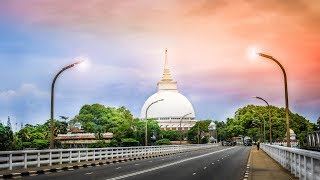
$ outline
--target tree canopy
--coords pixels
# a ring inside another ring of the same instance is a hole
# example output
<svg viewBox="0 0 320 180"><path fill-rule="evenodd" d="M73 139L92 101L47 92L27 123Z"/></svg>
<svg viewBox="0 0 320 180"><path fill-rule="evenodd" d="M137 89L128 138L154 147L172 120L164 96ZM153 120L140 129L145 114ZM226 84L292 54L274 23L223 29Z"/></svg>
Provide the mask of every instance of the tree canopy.
<svg viewBox="0 0 320 180"><path fill-rule="evenodd" d="M139 118L134 119L130 111L123 106L119 108L110 107L106 107L100 104L94 104L90 105L85 105L80 109L79 114L74 117L69 123L70 126L78 122L82 124L83 129L87 132L99 134L106 132L111 132L114 134L114 138L120 143L124 138L132 138L136 140L141 144L144 144L145 130L145 121L138 119ZM160 128L157 121L149 119L147 123L148 129L148 142L150 142L150 137L154 134L156 136L160 134Z"/></svg>
<svg viewBox="0 0 320 180"><path fill-rule="evenodd" d="M13 133L10 127L8 126L4 126L1 122L0 124L0 149L1 151L6 150L10 150L12 149L13 141Z"/></svg>
<svg viewBox="0 0 320 180"><path fill-rule="evenodd" d="M266 140L270 141L269 140L269 132L270 128L269 115L269 110L267 106L260 106L248 105L237 110L233 118L228 118L226 121L226 127L223 127L223 124L218 124L218 137L229 138L241 135L250 137L254 140L263 139L263 128L265 124L266 130ZM285 109L273 106L270 106L271 118L272 136L273 140L283 140L286 135L286 118ZM294 131L297 136L297 139L301 142L306 142L307 133L313 130L313 123L301 116L301 115L289 112L290 125L290 129Z"/></svg>

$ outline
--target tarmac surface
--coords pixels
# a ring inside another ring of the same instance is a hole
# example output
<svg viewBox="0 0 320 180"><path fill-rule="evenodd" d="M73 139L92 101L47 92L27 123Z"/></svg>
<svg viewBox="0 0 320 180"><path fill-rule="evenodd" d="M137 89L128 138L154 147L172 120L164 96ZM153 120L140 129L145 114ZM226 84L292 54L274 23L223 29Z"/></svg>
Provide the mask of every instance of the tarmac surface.
<svg viewBox="0 0 320 180"><path fill-rule="evenodd" d="M84 162L50 166L9 171L0 171L1 174L9 174L7 175L1 175L0 179L5 178L17 178L41 180L59 179L72 180L92 179L115 180L119 179L142 180L177 180L181 179L192 180L199 179L204 180L208 179L213 180L240 180L286 180L299 179L282 167L262 150L257 150L257 146L221 146L217 145L206 149L196 151L166 155L161 155L142 157L131 159L114 159L110 161L96 161Z"/></svg>
<svg viewBox="0 0 320 180"><path fill-rule="evenodd" d="M130 179L149 180L176 180L180 179L187 180L192 180L199 179L204 180L208 179L213 180L215 179L220 180L234 180L243 179L251 147L239 146L218 146L204 150L185 153L153 158L104 165L86 168L77 169L45 174L34 176L24 177L25 179L44 180L56 179L73 180L89 179L102 180Z"/></svg>

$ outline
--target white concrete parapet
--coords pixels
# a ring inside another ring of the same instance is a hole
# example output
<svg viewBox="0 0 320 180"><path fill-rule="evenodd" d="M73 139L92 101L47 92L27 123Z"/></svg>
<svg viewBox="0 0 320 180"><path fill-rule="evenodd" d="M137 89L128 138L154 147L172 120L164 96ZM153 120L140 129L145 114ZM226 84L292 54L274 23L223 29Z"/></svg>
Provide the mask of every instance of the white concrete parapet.
<svg viewBox="0 0 320 180"><path fill-rule="evenodd" d="M281 146L265 144L261 144L261 149L265 151L266 153L280 164L285 168L287 169L297 177L299 177L299 179L308 180L320 180L320 152L291 148Z"/></svg>
<svg viewBox="0 0 320 180"><path fill-rule="evenodd" d="M76 162L89 161L101 160L121 158L135 157L152 155L157 154L169 154L190 151L208 148L218 145L167 145L163 146L147 146L125 147L94 148L70 149L62 149L40 150L33 150L11 151L0 151L0 170L8 170L26 168L32 167L49 166L56 164L72 163Z"/></svg>

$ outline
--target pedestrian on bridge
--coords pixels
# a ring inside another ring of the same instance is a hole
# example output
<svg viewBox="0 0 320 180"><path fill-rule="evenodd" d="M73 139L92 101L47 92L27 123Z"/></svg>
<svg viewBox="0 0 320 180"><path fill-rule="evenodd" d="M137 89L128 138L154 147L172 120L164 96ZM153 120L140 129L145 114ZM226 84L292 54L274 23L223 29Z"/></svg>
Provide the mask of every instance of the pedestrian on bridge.
<svg viewBox="0 0 320 180"><path fill-rule="evenodd" d="M260 145L260 141L258 141L257 144L257 148L259 151Z"/></svg>

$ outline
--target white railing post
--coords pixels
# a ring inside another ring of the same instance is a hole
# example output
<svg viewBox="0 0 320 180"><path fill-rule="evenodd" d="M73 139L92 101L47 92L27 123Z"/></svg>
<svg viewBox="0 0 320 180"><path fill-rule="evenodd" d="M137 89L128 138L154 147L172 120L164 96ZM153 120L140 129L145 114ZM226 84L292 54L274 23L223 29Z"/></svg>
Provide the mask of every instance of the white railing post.
<svg viewBox="0 0 320 180"><path fill-rule="evenodd" d="M72 151L69 151L69 163L72 163Z"/></svg>
<svg viewBox="0 0 320 180"><path fill-rule="evenodd" d="M60 164L62 164L63 154L62 149L60 152L60 158L59 156Z"/></svg>
<svg viewBox="0 0 320 180"><path fill-rule="evenodd" d="M52 152L50 150L49 155L49 166L52 166Z"/></svg>
<svg viewBox="0 0 320 180"><path fill-rule="evenodd" d="M299 155L299 178L300 180L302 176L301 175L302 170L301 165L301 155L299 153L298 157Z"/></svg>
<svg viewBox="0 0 320 180"><path fill-rule="evenodd" d="M122 147L121 150L121 158L125 157L123 156L124 152L123 148Z"/></svg>
<svg viewBox="0 0 320 180"><path fill-rule="evenodd" d="M293 173L293 164L294 160L293 162L293 156L291 152L290 153L290 163L289 161L290 165L290 172Z"/></svg>
<svg viewBox="0 0 320 180"><path fill-rule="evenodd" d="M294 163L294 167L295 171L294 172L296 178L298 174L297 173L298 169L297 168L297 156L295 152L294 155L294 161L295 159Z"/></svg>
<svg viewBox="0 0 320 180"><path fill-rule="evenodd" d="M105 149L105 158L107 161L108 157L108 149Z"/></svg>
<svg viewBox="0 0 320 180"><path fill-rule="evenodd" d="M88 148L86 151L86 161L88 161Z"/></svg>
<svg viewBox="0 0 320 180"><path fill-rule="evenodd" d="M9 156L9 170L12 170L12 153L10 153Z"/></svg>
<svg viewBox="0 0 320 180"><path fill-rule="evenodd" d="M37 167L40 167L40 152L38 152L37 157Z"/></svg>
<svg viewBox="0 0 320 180"><path fill-rule="evenodd" d="M28 162L27 161L27 153L24 153L24 167L26 170Z"/></svg>
<svg viewBox="0 0 320 180"><path fill-rule="evenodd" d="M95 161L95 148L93 151L93 161Z"/></svg>
<svg viewBox="0 0 320 180"><path fill-rule="evenodd" d="M100 150L99 155L99 160L102 160L102 150Z"/></svg>
<svg viewBox="0 0 320 180"><path fill-rule="evenodd" d="M78 162L82 161L81 160L81 150L79 148L78 153Z"/></svg>
<svg viewBox="0 0 320 180"><path fill-rule="evenodd" d="M304 179L307 180L307 160L306 156L302 156L304 157Z"/></svg>
<svg viewBox="0 0 320 180"><path fill-rule="evenodd" d="M315 178L314 175L314 164L312 156L310 159L310 164L311 178L313 180Z"/></svg>

